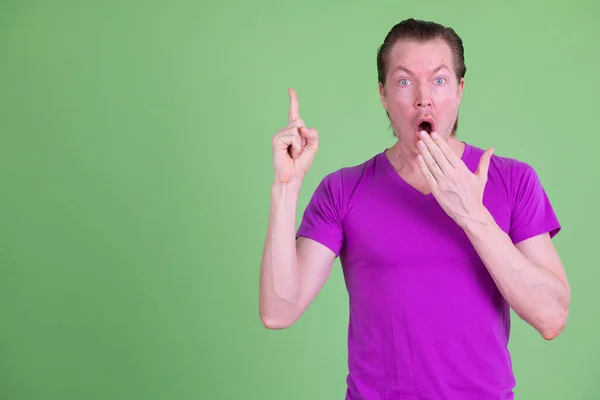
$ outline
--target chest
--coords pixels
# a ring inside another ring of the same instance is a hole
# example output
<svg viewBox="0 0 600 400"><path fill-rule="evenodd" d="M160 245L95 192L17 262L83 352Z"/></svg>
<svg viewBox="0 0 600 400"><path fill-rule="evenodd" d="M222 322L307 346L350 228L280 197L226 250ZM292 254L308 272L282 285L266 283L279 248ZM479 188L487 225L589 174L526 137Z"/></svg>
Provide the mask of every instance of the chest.
<svg viewBox="0 0 600 400"><path fill-rule="evenodd" d="M355 316L358 310L374 317L376 321L389 317L411 326L432 327L424 331L439 331L438 321L446 332L463 332L461 324L455 324L453 318L458 317L465 324L502 326L504 304L503 299L492 278L463 229L454 222L439 205L433 196L409 194L404 196L402 191L387 190L367 190L355 197L344 219L344 244L340 256L352 310ZM503 191L491 190L484 197L484 204L503 231L508 232L511 218L510 203Z"/></svg>
<svg viewBox="0 0 600 400"><path fill-rule="evenodd" d="M370 191L358 198L349 210L344 221L344 241L343 258L353 264L358 264L384 267L394 265L434 265L470 263L479 258L462 228L455 223L440 206L433 195L416 194L406 195L385 191ZM510 203L507 196L502 191L488 190L484 196L483 203L490 212L501 229L508 233L510 226Z"/></svg>

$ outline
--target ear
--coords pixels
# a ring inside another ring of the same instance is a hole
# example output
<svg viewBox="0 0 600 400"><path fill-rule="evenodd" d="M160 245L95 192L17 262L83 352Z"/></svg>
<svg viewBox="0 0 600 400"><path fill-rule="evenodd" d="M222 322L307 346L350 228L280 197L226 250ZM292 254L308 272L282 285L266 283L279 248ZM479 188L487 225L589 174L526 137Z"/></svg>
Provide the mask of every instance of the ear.
<svg viewBox="0 0 600 400"><path fill-rule="evenodd" d="M462 99L462 95L464 90L464 86L465 82L464 77L460 80L458 87L458 104L460 105Z"/></svg>
<svg viewBox="0 0 600 400"><path fill-rule="evenodd" d="M378 86L379 88L380 97L382 104L386 111L387 113L387 102L385 94L385 89L381 83L380 81Z"/></svg>

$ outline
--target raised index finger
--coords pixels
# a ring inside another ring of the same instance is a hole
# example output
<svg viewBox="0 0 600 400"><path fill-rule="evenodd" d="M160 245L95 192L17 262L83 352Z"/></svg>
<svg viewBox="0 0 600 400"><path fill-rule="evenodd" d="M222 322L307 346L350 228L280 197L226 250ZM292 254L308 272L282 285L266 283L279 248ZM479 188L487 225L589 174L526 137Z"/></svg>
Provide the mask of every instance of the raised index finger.
<svg viewBox="0 0 600 400"><path fill-rule="evenodd" d="M294 89L290 87L289 92L290 99L289 118L289 122L291 122L299 118L300 118L299 109L299 104L297 95Z"/></svg>

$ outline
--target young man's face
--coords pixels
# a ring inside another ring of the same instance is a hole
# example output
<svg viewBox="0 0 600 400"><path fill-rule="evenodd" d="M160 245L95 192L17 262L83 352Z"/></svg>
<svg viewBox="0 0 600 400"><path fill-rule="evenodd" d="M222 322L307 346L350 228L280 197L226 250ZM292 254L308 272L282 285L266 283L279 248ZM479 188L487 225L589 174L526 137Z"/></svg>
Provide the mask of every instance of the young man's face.
<svg viewBox="0 0 600 400"><path fill-rule="evenodd" d="M392 47L388 59L388 67L385 87L380 86L380 92L382 104L389 114L394 131L402 142L411 147L416 144L418 138L417 133L422 130L435 131L446 139L450 136L458 115L458 111L464 86L464 79L457 80L454 68L451 48L442 40L420 42L400 40ZM428 120L432 126L420 125L422 120Z"/></svg>

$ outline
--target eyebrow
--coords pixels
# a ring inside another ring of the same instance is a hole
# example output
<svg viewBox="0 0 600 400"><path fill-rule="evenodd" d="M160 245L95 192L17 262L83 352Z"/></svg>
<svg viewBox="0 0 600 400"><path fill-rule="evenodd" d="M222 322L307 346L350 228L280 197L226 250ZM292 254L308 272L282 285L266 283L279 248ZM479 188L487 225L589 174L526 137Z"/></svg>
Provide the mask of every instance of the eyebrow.
<svg viewBox="0 0 600 400"><path fill-rule="evenodd" d="M397 66L394 70L394 72L401 71L407 72L408 74L412 74L412 71L400 65L401 66ZM432 69L432 73L436 73L443 69L445 69L449 70L448 66L444 65L446 64L442 64L433 70Z"/></svg>

